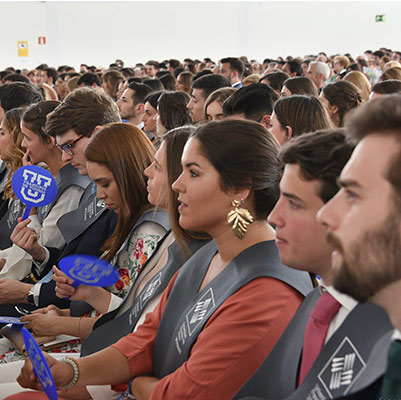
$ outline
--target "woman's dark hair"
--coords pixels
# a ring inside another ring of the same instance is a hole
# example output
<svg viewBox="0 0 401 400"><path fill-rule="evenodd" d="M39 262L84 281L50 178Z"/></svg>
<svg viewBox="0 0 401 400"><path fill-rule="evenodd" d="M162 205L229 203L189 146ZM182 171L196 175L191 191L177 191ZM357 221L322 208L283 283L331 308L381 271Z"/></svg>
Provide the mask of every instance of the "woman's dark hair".
<svg viewBox="0 0 401 400"><path fill-rule="evenodd" d="M401 93L401 81L399 80L394 79L390 79L385 81L377 83L372 87L372 92L380 94L382 94Z"/></svg>
<svg viewBox="0 0 401 400"><path fill-rule="evenodd" d="M292 137L295 137L305 133L323 129L331 128L332 124L328 113L321 101L317 98L312 96L298 95L293 95L279 99L273 106L273 110L279 122L284 130L289 125L292 129Z"/></svg>
<svg viewBox="0 0 401 400"><path fill-rule="evenodd" d="M174 76L169 73L167 73L159 78L160 81L166 90L170 90L175 91L176 89L176 80Z"/></svg>
<svg viewBox="0 0 401 400"><path fill-rule="evenodd" d="M50 100L48 101L42 101L36 104L29 106L25 111L22 116L22 122L42 140L44 143L48 137L45 130L46 123L47 117L57 106L61 104L60 101Z"/></svg>
<svg viewBox="0 0 401 400"><path fill-rule="evenodd" d="M341 80L337 82L326 85L322 90L326 98L332 106L336 106L338 109L339 125L341 128L344 124L344 118L347 113L352 109L356 108L363 102L361 92L357 86L350 82Z"/></svg>
<svg viewBox="0 0 401 400"><path fill-rule="evenodd" d="M179 225L178 198L178 193L173 191L171 187L174 181L175 182L182 172L181 158L184 147L189 137L196 129L195 127L187 125L182 127L176 128L169 131L161 137L161 142L165 144L167 172L167 177L169 189L168 200L168 209L172 231L174 232L175 239L179 245L182 252L185 258L189 258L191 254L189 249L185 242L185 239L197 239L204 238L203 236L195 235L185 230Z"/></svg>
<svg viewBox="0 0 401 400"><path fill-rule="evenodd" d="M111 171L119 189L121 202L116 229L110 238L106 240L102 250L109 250L104 258L110 262L132 229L135 223L141 214L152 207L147 200L147 181L143 171L152 163L154 156L154 147L143 131L134 125L121 123L110 123L98 132L89 143L85 150L85 156L87 161L101 164Z"/></svg>
<svg viewBox="0 0 401 400"><path fill-rule="evenodd" d="M253 121L237 120L222 120L209 122L199 127L191 136L199 141L202 154L207 158L220 175L222 190L250 188L253 194L254 210L256 219L266 219L279 198L279 185L281 170L278 155L279 146L276 141L263 126Z"/></svg>
<svg viewBox="0 0 401 400"><path fill-rule="evenodd" d="M163 90L164 89L163 85L160 81L159 79L145 79L141 82L145 84L146 84L152 88L155 91Z"/></svg>
<svg viewBox="0 0 401 400"><path fill-rule="evenodd" d="M311 95L317 97L318 95L318 91L316 86L313 81L306 77L299 76L297 77L290 78L284 81L283 85L292 93L290 94Z"/></svg>
<svg viewBox="0 0 401 400"><path fill-rule="evenodd" d="M190 96L184 92L179 91L175 92L165 92L159 97L158 104L158 111L162 125L164 126L166 130L170 130L187 124L191 124L192 120L190 116L189 111L186 106L190 100Z"/></svg>

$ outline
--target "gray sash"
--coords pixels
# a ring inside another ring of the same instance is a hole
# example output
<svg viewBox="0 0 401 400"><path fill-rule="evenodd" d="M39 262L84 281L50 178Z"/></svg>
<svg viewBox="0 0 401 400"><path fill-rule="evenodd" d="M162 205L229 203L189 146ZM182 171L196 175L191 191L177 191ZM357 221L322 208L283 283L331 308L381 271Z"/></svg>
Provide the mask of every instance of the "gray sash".
<svg viewBox="0 0 401 400"><path fill-rule="evenodd" d="M10 236L18 222L18 218L22 217L24 210L24 206L22 202L18 199L13 199L10 203L8 208L6 212L2 218L0 222L1 231L0 232L0 249L4 249L10 247L11 247L12 243L10 239Z"/></svg>
<svg viewBox="0 0 401 400"><path fill-rule="evenodd" d="M199 293L198 291L211 261L217 250L216 242L211 242L198 251L182 268L174 284L161 319L153 351L153 375L160 379L176 370L188 359L192 345L208 320L224 301L246 284L259 277L270 277L281 280L303 293L312 289L312 285L309 274L286 267L281 262L274 241L265 241L252 246L234 258L228 266Z"/></svg>
<svg viewBox="0 0 401 400"><path fill-rule="evenodd" d="M3 193L9 171L7 170L6 169L6 164L3 160L0 164L0 194L2 194Z"/></svg>
<svg viewBox="0 0 401 400"><path fill-rule="evenodd" d="M316 400L329 399L353 391L358 384L359 377L370 368L375 368L375 364L371 365L366 362L374 345L383 334L392 328L387 315L384 310L370 303L358 304L350 313L326 344L300 387L296 389L299 368L302 352L304 331L311 312L320 296L320 289L316 288L305 300L272 351L259 368L237 393L233 399L250 399L254 397L274 400L279 399L312 399Z"/></svg>
<svg viewBox="0 0 401 400"><path fill-rule="evenodd" d="M66 242L69 243L88 229L100 216L106 209L103 200L97 199L96 195L95 184L91 182L85 190L78 208L62 216L58 219L57 224Z"/></svg>
<svg viewBox="0 0 401 400"><path fill-rule="evenodd" d="M81 356L85 356L96 352L116 342L124 336L132 332L143 312L148 302L162 292L167 286L173 276L177 271L185 262L181 251L175 240L168 248L168 259L166 265L154 276L148 281L131 305L125 312L118 316L120 309L127 307L127 299L131 297L129 293L126 298L119 308L102 316L95 324L92 332L82 345ZM188 247L192 255L201 247L208 242L204 240L187 241ZM147 269L146 263L141 272L144 273ZM130 290L135 289L133 285Z"/></svg>
<svg viewBox="0 0 401 400"><path fill-rule="evenodd" d="M374 371L377 367L375 363L368 365L367 361L373 348L382 336L394 329L385 311L381 308L370 303L363 303L356 306L351 312L337 331L332 336L324 347L299 388L286 399L324 400L322 399L339 397L354 391L353 387L362 373L367 374L370 368ZM384 347L381 353L386 354Z"/></svg>
<svg viewBox="0 0 401 400"><path fill-rule="evenodd" d="M79 174L78 170L69 163L59 170L59 172L56 178L57 186L57 196L53 202L45 206L37 208L37 213L40 223L42 223L65 190L71 186L77 186L86 189L91 182L90 178L87 176L83 176Z"/></svg>
<svg viewBox="0 0 401 400"><path fill-rule="evenodd" d="M158 224L163 227L166 231L170 230L170 225L169 221L168 214L165 210L161 209L154 210L154 209L145 212L138 218L134 225L134 226L121 247L113 258L111 264L115 265L119 254L129 246L129 241L134 230L140 225L145 222L154 222ZM81 301L72 301L70 307L70 316L81 316L94 309L90 305L85 302Z"/></svg>

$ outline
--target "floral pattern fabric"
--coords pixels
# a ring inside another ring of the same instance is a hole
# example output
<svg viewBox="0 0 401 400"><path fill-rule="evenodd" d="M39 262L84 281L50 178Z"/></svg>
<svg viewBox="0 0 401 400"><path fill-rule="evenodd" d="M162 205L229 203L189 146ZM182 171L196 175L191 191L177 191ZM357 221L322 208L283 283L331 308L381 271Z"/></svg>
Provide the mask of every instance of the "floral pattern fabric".
<svg viewBox="0 0 401 400"><path fill-rule="evenodd" d="M120 298L124 298L127 294L131 285L136 279L142 267L154 252L161 237L156 234L139 233L134 231L130 238L118 255L116 265L119 275L119 280L114 285L110 286L106 289Z"/></svg>

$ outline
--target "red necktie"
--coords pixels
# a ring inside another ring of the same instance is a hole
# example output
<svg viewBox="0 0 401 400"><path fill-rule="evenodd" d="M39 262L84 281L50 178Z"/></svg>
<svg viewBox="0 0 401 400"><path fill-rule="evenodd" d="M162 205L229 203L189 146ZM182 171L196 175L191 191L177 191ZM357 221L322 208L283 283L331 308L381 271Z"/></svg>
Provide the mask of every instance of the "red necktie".
<svg viewBox="0 0 401 400"><path fill-rule="evenodd" d="M307 323L305 331L301 366L298 378L298 386L300 385L309 371L320 352L324 344L325 338L331 321L338 311L341 306L339 302L331 295L327 292L323 292L312 311Z"/></svg>

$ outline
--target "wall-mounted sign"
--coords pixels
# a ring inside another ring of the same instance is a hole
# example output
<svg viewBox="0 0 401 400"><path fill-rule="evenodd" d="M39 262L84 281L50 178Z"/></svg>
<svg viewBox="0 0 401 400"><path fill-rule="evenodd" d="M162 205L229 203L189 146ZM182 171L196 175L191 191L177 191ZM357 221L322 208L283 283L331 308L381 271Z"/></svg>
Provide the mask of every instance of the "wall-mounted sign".
<svg viewBox="0 0 401 400"><path fill-rule="evenodd" d="M381 15L376 15L375 17L375 21L378 22L385 22L385 15L383 14Z"/></svg>
<svg viewBox="0 0 401 400"><path fill-rule="evenodd" d="M29 53L28 52L28 41L18 41L17 43L18 53L18 57L28 57Z"/></svg>
<svg viewBox="0 0 401 400"><path fill-rule="evenodd" d="M41 36L39 37L38 38L38 44L41 45L46 45L46 38L45 36Z"/></svg>

